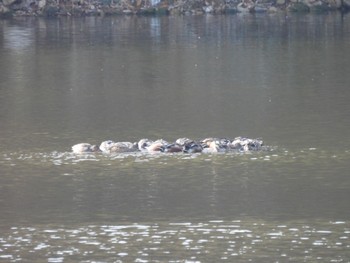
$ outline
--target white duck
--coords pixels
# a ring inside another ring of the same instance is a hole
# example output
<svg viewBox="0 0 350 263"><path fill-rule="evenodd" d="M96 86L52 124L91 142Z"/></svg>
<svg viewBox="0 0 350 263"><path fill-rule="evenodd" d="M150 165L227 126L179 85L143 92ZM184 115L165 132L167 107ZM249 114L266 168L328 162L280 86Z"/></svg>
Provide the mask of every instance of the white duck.
<svg viewBox="0 0 350 263"><path fill-rule="evenodd" d="M132 152L137 151L137 147L136 144L129 142L115 142L111 140L107 140L107 141L102 142L100 146L100 150L105 153L119 153Z"/></svg>
<svg viewBox="0 0 350 263"><path fill-rule="evenodd" d="M100 151L99 147L95 145L92 145L88 143L78 143L80 144L73 145L71 148L73 152L74 153L78 154L85 153L97 152Z"/></svg>

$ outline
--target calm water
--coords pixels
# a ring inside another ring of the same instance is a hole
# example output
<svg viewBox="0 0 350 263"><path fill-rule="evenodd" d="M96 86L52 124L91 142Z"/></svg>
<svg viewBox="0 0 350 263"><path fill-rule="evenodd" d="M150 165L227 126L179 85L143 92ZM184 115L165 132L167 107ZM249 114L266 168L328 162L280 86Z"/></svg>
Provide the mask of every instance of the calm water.
<svg viewBox="0 0 350 263"><path fill-rule="evenodd" d="M350 94L350 15L323 15L287 16L283 15L257 16L130 17L63 19L46 20L27 18L0 21L0 262L219 262L347 262L350 257L350 142L349 138ZM136 141L143 138L174 140L180 137L202 138L211 136L232 138L242 136L263 138L269 150L251 153L150 155L141 154L107 155L102 154L77 156L70 153L70 146L80 142L98 143L107 139L118 141Z"/></svg>

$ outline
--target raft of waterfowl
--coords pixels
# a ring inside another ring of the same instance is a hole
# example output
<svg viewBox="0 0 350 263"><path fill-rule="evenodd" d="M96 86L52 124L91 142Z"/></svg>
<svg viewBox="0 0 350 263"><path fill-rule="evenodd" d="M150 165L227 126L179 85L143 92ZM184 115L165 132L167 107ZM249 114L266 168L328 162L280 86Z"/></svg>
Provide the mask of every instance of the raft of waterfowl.
<svg viewBox="0 0 350 263"><path fill-rule="evenodd" d="M187 138L180 138L173 142L169 142L162 139L155 140L145 139L147 138L141 139L137 142L123 142L125 141L116 142L111 140L103 141L99 146L88 143L80 143L72 146L73 153L81 154L82 153L91 153L100 152L108 154L115 153L128 153L133 152L156 153L209 153L228 152L232 151L241 152L257 151L262 150L264 145L262 139L252 139L244 137L237 137L233 139L221 138L207 138L199 140L194 140Z"/></svg>

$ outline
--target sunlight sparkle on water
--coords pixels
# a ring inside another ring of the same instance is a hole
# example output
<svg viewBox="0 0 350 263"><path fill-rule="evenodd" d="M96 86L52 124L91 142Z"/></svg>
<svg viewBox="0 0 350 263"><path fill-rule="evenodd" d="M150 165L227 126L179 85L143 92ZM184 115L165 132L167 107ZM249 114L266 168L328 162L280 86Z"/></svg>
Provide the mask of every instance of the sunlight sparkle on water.
<svg viewBox="0 0 350 263"><path fill-rule="evenodd" d="M154 225L143 224L109 225L93 225L71 229L66 229L61 226L55 229L52 225L49 229L18 227L9 228L7 234L1 238L0 247L2 254L0 258L13 262L17 261L23 253L36 253L38 260L45 259L49 262L60 262L69 261L73 256L81 261L92 262L97 251L106 251L106 261L111 256L118 260L136 261L140 262L151 260L150 255L155 253L164 256L168 262L173 261L184 261L194 259L191 251L196 253L196 260L201 261L208 257L218 260L224 255L229 261L231 257L239 257L248 260L261 253L266 254L266 245L270 248L271 256L285 258L294 253L296 255L308 254L309 260L316 259L320 256L312 248L317 247L323 247L324 251L323 259L328 259L329 263L333 259L333 255L337 255L337 259L345 259L348 255L346 251L338 249L350 246L349 240L350 232L347 227L348 223L335 224L326 222L321 225L301 225L290 223L272 225L268 222L256 222L212 220L207 222L194 223L188 222L173 222ZM132 251L136 245L143 247L137 258ZM62 247L68 248L62 251ZM281 247L281 243L286 245Z"/></svg>

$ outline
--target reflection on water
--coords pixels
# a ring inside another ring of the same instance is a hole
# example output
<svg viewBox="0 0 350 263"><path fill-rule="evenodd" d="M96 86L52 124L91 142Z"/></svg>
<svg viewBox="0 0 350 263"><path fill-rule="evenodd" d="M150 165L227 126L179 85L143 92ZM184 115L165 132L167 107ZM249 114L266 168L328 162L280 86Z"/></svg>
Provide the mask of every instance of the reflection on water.
<svg viewBox="0 0 350 263"><path fill-rule="evenodd" d="M231 262L319 262L342 262L347 261L350 255L350 232L349 223L344 221L326 222L315 222L311 224L295 221L291 221L287 223L269 222L258 220L240 220L228 221L217 220L205 222L178 222L149 224L93 225L70 227L52 225L47 228L37 227L13 227L3 232L0 238L1 260L9 262L20 262L24 259L29 260L53 262L94 262L98 261L109 262Z"/></svg>
<svg viewBox="0 0 350 263"><path fill-rule="evenodd" d="M4 47L7 49L12 49L18 51L24 51L33 44L33 37L34 30L31 28L26 28L15 26L16 27L12 27L5 31L4 36Z"/></svg>
<svg viewBox="0 0 350 263"><path fill-rule="evenodd" d="M24 52L13 51L7 44L0 49L1 61L0 65L2 128L0 132L2 145L14 152L20 149L43 151L57 150L64 151L72 145L81 141L101 142L106 139L134 141L144 137L169 139L186 136L195 138L211 136L226 137L246 136L254 138L261 137L271 144L290 148L309 147L324 147L345 148L350 146L346 137L349 123L344 121L350 114L348 105L350 76L344 73L350 59L347 50L349 26L346 19L334 14L327 16L224 16L87 18L48 20L34 19L0 22L7 37L20 28L30 40ZM16 35L19 42L24 34Z"/></svg>

